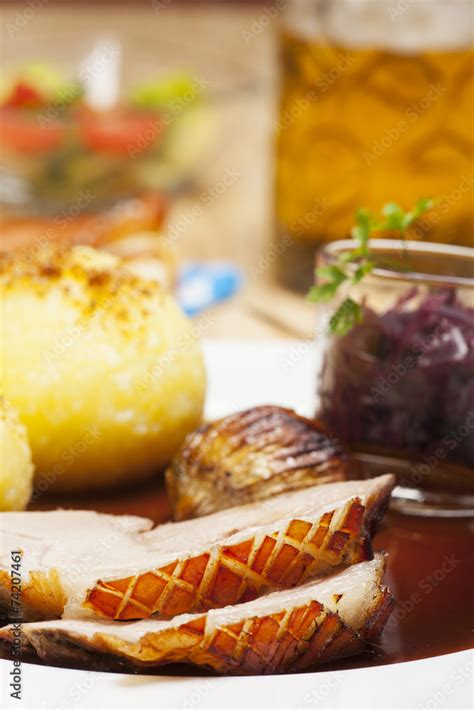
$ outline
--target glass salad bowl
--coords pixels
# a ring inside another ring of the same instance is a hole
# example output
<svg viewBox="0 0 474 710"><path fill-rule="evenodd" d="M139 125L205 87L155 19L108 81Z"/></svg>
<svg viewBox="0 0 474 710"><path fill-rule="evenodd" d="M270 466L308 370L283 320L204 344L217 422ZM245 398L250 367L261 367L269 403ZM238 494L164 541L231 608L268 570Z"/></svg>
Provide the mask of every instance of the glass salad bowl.
<svg viewBox="0 0 474 710"><path fill-rule="evenodd" d="M318 338L323 348L322 364L318 377L318 396L317 417L354 452L366 476L392 470L398 477L397 505L406 512L463 515L474 510L474 249L422 242L375 239L369 243L377 268L351 290L351 298L361 305L362 317L345 335L328 335L327 323L334 306L324 305L318 311ZM319 252L318 267L335 264L340 255L356 246L353 240L340 240L327 245ZM343 302L346 295L341 291L339 304Z"/></svg>
<svg viewBox="0 0 474 710"><path fill-rule="evenodd" d="M80 200L96 207L121 198L152 190L175 191L187 183L210 147L213 136L213 110L201 79L182 71L158 71L150 66L131 81L123 82L124 65L122 44L116 39L98 39L72 61L38 61L6 62L0 84L0 183L2 187L2 202L8 205L28 204L28 210L55 211Z"/></svg>

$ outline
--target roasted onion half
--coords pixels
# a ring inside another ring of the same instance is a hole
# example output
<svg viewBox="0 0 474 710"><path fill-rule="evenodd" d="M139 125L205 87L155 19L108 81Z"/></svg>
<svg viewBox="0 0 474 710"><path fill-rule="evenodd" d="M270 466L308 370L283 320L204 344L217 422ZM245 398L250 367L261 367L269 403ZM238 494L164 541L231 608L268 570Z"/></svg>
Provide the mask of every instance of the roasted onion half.
<svg viewBox="0 0 474 710"><path fill-rule="evenodd" d="M264 405L233 414L202 426L188 436L166 472L166 481L175 521L202 516L233 506L264 499L282 492L346 479L347 460L340 445L326 433L318 423L298 415L293 410L271 405Z"/></svg>

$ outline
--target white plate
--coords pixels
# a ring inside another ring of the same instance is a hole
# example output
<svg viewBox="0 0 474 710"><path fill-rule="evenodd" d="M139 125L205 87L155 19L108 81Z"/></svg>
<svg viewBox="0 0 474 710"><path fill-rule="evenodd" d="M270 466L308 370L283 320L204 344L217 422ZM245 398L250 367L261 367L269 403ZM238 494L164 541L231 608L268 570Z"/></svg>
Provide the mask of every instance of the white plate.
<svg viewBox="0 0 474 710"><path fill-rule="evenodd" d="M10 696L12 662L0 661L2 708L84 708L181 708L191 710L205 708L308 708L340 710L347 708L380 709L471 708L473 699L472 684L473 655L469 650L418 661L361 669L266 677L217 678L127 675L89 672L22 664L21 701ZM297 341L253 342L222 341L205 343L209 380L209 392L206 414L210 417L220 416L247 406L265 403L274 403L294 408L302 414L310 414L314 406L314 385L315 356L311 344Z"/></svg>

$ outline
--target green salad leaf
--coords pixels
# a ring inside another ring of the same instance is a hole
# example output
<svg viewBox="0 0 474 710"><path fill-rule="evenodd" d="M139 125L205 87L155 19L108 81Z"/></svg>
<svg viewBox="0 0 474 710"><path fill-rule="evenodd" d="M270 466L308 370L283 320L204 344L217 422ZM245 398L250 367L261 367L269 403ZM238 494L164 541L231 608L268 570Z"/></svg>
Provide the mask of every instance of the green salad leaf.
<svg viewBox="0 0 474 710"><path fill-rule="evenodd" d="M134 105L141 108L163 110L173 110L180 105L184 106L193 104L199 96L201 92L201 88L198 82L190 76L184 73L176 73L165 77L161 77L136 87L131 96L131 100Z"/></svg>
<svg viewBox="0 0 474 710"><path fill-rule="evenodd" d="M45 64L38 63L30 65L26 73L25 77L27 81L44 93L52 104L70 105L83 95L83 88L79 82L72 79L68 79L64 74L50 66Z"/></svg>

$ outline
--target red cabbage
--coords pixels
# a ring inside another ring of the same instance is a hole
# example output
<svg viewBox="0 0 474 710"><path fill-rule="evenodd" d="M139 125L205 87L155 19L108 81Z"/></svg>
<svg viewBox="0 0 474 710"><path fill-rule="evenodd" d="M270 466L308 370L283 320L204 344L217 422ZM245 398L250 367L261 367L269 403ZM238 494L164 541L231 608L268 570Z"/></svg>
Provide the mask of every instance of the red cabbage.
<svg viewBox="0 0 474 710"><path fill-rule="evenodd" d="M432 455L468 466L474 466L474 310L459 301L453 288L434 289L415 306L414 299L419 297L418 289L414 288L382 315L364 306L364 318L343 337L333 338L326 354L320 380L320 411L317 416L341 439L356 448L362 444L375 448L414 454L420 457Z"/></svg>

